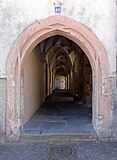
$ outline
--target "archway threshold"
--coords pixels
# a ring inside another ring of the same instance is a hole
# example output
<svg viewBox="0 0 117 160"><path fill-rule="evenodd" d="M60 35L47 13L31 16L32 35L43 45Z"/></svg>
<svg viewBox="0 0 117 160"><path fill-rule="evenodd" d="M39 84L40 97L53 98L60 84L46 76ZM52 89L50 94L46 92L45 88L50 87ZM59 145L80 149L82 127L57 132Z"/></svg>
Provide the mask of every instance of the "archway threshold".
<svg viewBox="0 0 117 160"><path fill-rule="evenodd" d="M88 109L84 106L73 101L59 102L55 101L47 102L44 102L40 108L35 113L27 123L23 126L23 131L22 129L20 141L42 141L55 140L62 139L66 140L70 139L74 140L77 139L97 139L97 137L96 133L93 128L92 121L91 112L90 114L90 109Z"/></svg>

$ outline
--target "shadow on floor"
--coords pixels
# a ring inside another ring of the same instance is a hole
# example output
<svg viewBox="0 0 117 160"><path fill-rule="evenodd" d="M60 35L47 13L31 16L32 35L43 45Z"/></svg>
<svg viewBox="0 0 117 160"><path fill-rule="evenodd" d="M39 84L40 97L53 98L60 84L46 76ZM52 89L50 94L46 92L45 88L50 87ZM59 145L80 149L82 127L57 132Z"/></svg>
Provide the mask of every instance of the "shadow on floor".
<svg viewBox="0 0 117 160"><path fill-rule="evenodd" d="M26 134L31 135L29 134L40 135L57 135L68 134L66 135L75 134L95 134L95 132L93 128L92 123L91 109L89 109L80 104L78 104L74 101L60 102L52 102L46 101L48 102L44 102L41 106L30 119L23 127L23 129L22 134Z"/></svg>

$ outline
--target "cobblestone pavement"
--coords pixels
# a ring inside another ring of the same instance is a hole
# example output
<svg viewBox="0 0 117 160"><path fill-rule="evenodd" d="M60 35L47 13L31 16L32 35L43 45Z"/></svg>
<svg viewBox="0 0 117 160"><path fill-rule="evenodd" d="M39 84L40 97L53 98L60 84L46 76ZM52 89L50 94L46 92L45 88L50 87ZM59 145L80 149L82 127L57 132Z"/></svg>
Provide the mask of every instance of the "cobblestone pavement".
<svg viewBox="0 0 117 160"><path fill-rule="evenodd" d="M25 142L27 143L21 142L14 142L4 143L0 144L0 160L117 160L117 141L70 141L60 142L49 141L48 143L43 142L33 143Z"/></svg>

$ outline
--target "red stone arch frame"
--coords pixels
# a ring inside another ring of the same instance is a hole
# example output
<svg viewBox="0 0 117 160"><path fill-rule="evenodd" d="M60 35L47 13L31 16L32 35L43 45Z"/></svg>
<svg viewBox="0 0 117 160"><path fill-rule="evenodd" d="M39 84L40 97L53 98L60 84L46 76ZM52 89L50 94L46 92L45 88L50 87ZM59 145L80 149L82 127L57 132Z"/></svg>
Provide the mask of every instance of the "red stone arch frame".
<svg viewBox="0 0 117 160"><path fill-rule="evenodd" d="M104 137L110 136L111 121L110 118L110 107L109 94L110 90L109 83L109 75L110 73L109 64L106 52L102 45L98 39L94 34L81 24L69 18L62 16L53 16L43 20L32 25L28 28L21 34L16 42L10 51L7 63L7 92L6 115L6 140L19 140L20 136L20 129L22 125L23 110L23 106L21 90L22 86L21 81L21 76L22 74L21 69L25 60L30 54L33 48L39 43L45 39L55 35L61 35L66 37L73 41L80 46L87 56L90 62L92 68L93 78L93 90L92 103L93 101L92 108L93 116L92 120L93 124L95 130L99 136L106 136Z"/></svg>

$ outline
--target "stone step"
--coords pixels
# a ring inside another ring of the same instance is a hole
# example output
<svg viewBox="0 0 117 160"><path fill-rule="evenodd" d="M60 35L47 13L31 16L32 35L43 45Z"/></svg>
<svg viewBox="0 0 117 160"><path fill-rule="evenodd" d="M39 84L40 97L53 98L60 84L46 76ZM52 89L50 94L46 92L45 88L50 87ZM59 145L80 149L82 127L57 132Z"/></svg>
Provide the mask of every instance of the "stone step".
<svg viewBox="0 0 117 160"><path fill-rule="evenodd" d="M34 134L22 134L20 138L20 141L23 142L41 142L60 141L58 140L63 141L71 141L86 140L96 140L98 139L97 134L93 133L92 134L88 133L88 134L81 133L79 134L68 134L54 135L56 134L52 135L51 134L47 135L40 135L36 134L38 135Z"/></svg>
<svg viewBox="0 0 117 160"><path fill-rule="evenodd" d="M66 96L68 97L62 96L52 96L52 101L73 101L75 99L71 96Z"/></svg>

